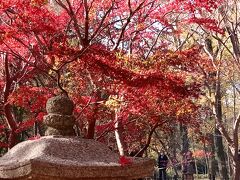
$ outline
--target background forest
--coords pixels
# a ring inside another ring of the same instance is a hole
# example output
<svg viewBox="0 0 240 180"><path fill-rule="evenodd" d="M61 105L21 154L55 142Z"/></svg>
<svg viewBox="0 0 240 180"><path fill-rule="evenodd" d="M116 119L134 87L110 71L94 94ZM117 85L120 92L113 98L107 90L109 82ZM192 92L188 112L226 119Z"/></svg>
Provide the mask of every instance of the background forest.
<svg viewBox="0 0 240 180"><path fill-rule="evenodd" d="M181 167L182 155L190 149L193 153L199 174L206 174L211 180L218 176L222 179L233 179L237 180L240 175L240 163L238 154L239 142L240 104L239 100L240 86L239 82L240 60L239 38L240 22L239 10L240 2L236 0L114 0L5 0L0 2L0 155L2 155L19 142L44 136L43 116L46 114L45 105L48 98L60 94L68 95L75 102L75 109L74 114L76 118L75 129L76 135L85 138L94 139L102 142L121 155L146 156L156 158L157 152L162 149L166 151L170 160L169 170L173 174L178 174Z"/></svg>

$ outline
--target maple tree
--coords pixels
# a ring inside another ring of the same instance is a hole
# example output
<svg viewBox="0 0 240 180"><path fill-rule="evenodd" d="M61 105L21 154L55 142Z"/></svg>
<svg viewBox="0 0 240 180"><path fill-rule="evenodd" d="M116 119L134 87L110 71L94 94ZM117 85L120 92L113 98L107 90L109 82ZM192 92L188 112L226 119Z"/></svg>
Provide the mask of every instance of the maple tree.
<svg viewBox="0 0 240 180"><path fill-rule="evenodd" d="M195 114L192 112L198 108L194 103L193 99L198 97L200 84L190 80L194 72L197 73L196 61L202 58L197 57L198 53L198 49L196 48L184 52L176 53L169 51L166 55L166 52L159 52L159 54L152 58L151 64L146 65L146 61L133 65L122 63L122 66L120 66L122 59L117 60L110 64L104 63L100 61L102 59L92 59L91 64L89 71L95 70L95 74L93 74L91 80L97 80L93 83L100 89L104 89L105 93L109 96L106 103L102 104L116 112L119 119L130 128L128 134L132 141L134 141L134 129L145 128L145 126L140 125L142 120L147 124L156 128L160 126L165 129L164 123L173 123L177 121L180 121L191 124L190 114ZM83 71L81 63L76 62L72 64L72 78L70 85L74 87L74 92L83 90L83 85L79 82L83 81L77 72ZM112 122L108 122L104 125L97 126L97 128L103 131L106 127L113 128L117 120L112 117ZM138 68L137 72L129 72L124 68L131 66L133 69ZM77 108L81 109L81 107L85 104L77 103ZM90 55L94 55L99 50L95 49ZM89 116L86 108L84 115ZM109 74L115 79L109 79ZM86 52L87 59L91 59ZM106 116L106 109L103 114L103 116ZM184 59L184 61L179 62L179 59ZM97 68L100 73L96 73ZM175 74L171 74L174 69ZM131 124L129 124L129 119L131 119ZM105 59L106 55L105 53L103 57ZM195 123L193 119L191 123ZM103 50L100 51L103 55ZM116 62L118 66L114 65ZM102 98L98 101L101 102ZM111 119L111 116L107 118ZM88 116L86 119L90 119ZM98 118L100 115L99 111Z"/></svg>
<svg viewBox="0 0 240 180"><path fill-rule="evenodd" d="M22 126L33 125L34 122L30 123L21 123L22 119L18 120L14 115L12 103L10 105L12 95L16 94L15 97L20 97L20 99L15 99L12 96L12 102L14 101L24 109L16 110L21 111L25 110L36 114L32 117L36 118L37 114L35 113L40 113L42 108L42 103L44 103L49 96L45 93L41 87L37 90L36 86L35 91L32 82L36 76L47 75L50 68L47 63L45 55L48 54L49 58L59 53L61 46L58 46L60 42L58 37L61 33L60 22L57 26L57 21L54 18L54 13L51 14L48 10L35 5L30 1L6 1L1 3L1 54L2 80L1 93L2 103L1 107L6 121L5 126L9 128L9 147L11 147L17 143L17 135L19 132L19 128L23 130ZM47 96L45 98L41 97L42 93ZM32 16L33 13L40 15L41 16ZM33 92L26 95L25 91ZM40 18L45 15L46 19ZM34 94L38 96L35 97L31 96ZM40 106L34 106L35 103ZM29 108L25 109L27 104ZM58 27L59 29L52 28L54 27ZM18 96L17 93L23 94ZM63 43L61 39L61 44Z"/></svg>

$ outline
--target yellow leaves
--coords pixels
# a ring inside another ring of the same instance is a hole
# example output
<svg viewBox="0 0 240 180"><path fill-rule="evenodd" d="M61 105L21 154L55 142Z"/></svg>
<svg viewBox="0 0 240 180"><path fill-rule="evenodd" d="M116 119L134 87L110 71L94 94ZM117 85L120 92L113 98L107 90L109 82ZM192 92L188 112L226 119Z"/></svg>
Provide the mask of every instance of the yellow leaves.
<svg viewBox="0 0 240 180"><path fill-rule="evenodd" d="M143 30L145 28L145 24L143 23L138 23L136 27L138 31L139 30Z"/></svg>
<svg viewBox="0 0 240 180"><path fill-rule="evenodd" d="M120 108L122 103L121 104L121 100L117 99L118 98L114 96L110 96L108 100L105 102L105 107L106 105L109 109L114 110L116 110Z"/></svg>
<svg viewBox="0 0 240 180"><path fill-rule="evenodd" d="M204 121L203 123L202 121L201 127L201 131L207 134L208 133L213 133L215 129L215 125L214 121Z"/></svg>
<svg viewBox="0 0 240 180"><path fill-rule="evenodd" d="M185 85L186 83L186 85L190 85L195 82L195 80L192 75L186 75Z"/></svg>
<svg viewBox="0 0 240 180"><path fill-rule="evenodd" d="M193 138L197 138L195 137L196 135L196 133L194 128L188 128L188 136Z"/></svg>
<svg viewBox="0 0 240 180"><path fill-rule="evenodd" d="M212 96L210 96L207 94L203 96L200 96L197 103L200 105L207 104L209 104L210 105L215 103L215 98L212 94Z"/></svg>
<svg viewBox="0 0 240 180"><path fill-rule="evenodd" d="M88 16L89 16L89 19L94 19L96 16L96 10L94 9L90 9Z"/></svg>
<svg viewBox="0 0 240 180"><path fill-rule="evenodd" d="M42 6L48 3L48 0L31 0L31 5L36 6Z"/></svg>
<svg viewBox="0 0 240 180"><path fill-rule="evenodd" d="M188 108L184 109L186 108L181 108L176 112L176 116L178 116L178 117L183 115L192 113L193 110L190 108L186 109Z"/></svg>
<svg viewBox="0 0 240 180"><path fill-rule="evenodd" d="M125 58L125 55L121 52L116 52L116 54L115 54L117 58L117 59L122 60L126 59Z"/></svg>

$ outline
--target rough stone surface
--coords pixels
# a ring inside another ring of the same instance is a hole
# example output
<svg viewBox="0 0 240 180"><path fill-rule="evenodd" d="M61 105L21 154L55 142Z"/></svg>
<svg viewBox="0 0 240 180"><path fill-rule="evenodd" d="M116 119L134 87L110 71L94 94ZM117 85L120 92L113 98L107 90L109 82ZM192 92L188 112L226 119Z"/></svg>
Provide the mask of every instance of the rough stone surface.
<svg viewBox="0 0 240 180"><path fill-rule="evenodd" d="M123 167L119 163L119 155L113 152L102 144L93 140L83 139L76 137L48 136L35 140L29 140L21 143L12 148L7 154L0 159L0 178L7 179L27 179L29 178L38 180L45 179L49 180L54 179L54 180L71 179L106 179L118 180L139 178L151 175L154 167L154 160L139 158L132 158L132 163Z"/></svg>
<svg viewBox="0 0 240 180"><path fill-rule="evenodd" d="M75 136L75 132L73 128L66 129L60 130L62 129L57 129L49 127L48 127L45 132L45 136L57 135L68 136Z"/></svg>
<svg viewBox="0 0 240 180"><path fill-rule="evenodd" d="M67 127L73 127L73 126L75 122L75 118L71 115L64 115L54 114L51 114L44 116L44 123L48 126L58 129L65 129Z"/></svg>
<svg viewBox="0 0 240 180"><path fill-rule="evenodd" d="M66 115L72 115L73 109L74 109L74 105L72 101L66 96L62 95L58 96L57 96L50 98L47 102L46 107L47 113L59 114Z"/></svg>
<svg viewBox="0 0 240 180"><path fill-rule="evenodd" d="M45 135L57 135L70 136L74 136L75 134L73 127L75 120L74 116L72 115L74 106L72 101L66 96L59 95L61 96L57 96L50 98L47 102L46 107L48 114L49 115L44 116L44 122L47 126L47 131L46 129Z"/></svg>

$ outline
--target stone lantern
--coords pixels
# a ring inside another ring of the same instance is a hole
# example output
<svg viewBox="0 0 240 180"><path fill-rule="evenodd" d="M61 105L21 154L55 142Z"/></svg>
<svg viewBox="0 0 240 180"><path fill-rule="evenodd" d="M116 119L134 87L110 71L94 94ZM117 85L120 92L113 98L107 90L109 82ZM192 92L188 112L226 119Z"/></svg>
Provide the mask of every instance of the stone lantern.
<svg viewBox="0 0 240 180"><path fill-rule="evenodd" d="M40 138L35 140L30 140L20 143L15 146L6 154L0 158L0 179L23 179L46 180L62 180L66 179L93 180L126 180L135 179L152 175L154 168L154 160L142 158L129 158L131 163L124 165L119 164L119 155L113 152L103 144L93 140L74 137L74 132L73 127L75 119L72 115L73 109L73 103L67 96L56 96L48 100L46 107L48 114L44 118L44 123L48 126L46 132L46 136Z"/></svg>

